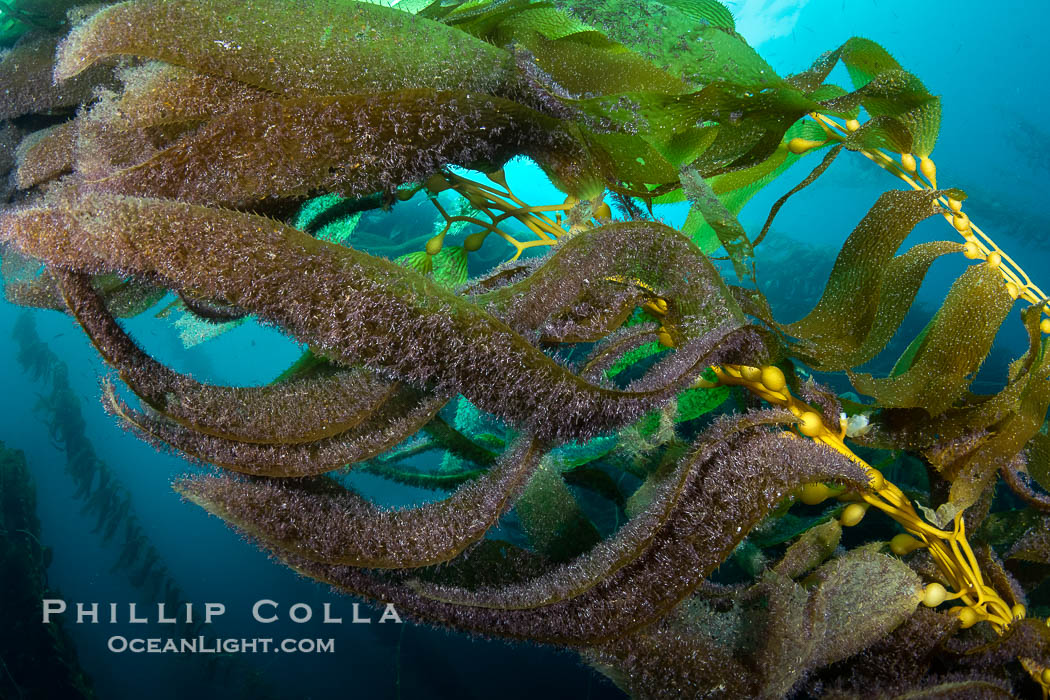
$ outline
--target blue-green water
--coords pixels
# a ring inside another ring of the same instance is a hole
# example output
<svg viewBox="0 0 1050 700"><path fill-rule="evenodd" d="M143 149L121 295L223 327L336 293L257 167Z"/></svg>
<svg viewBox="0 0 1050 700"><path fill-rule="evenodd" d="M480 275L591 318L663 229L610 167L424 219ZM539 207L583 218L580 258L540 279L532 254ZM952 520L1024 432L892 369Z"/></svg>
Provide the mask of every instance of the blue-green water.
<svg viewBox="0 0 1050 700"><path fill-rule="evenodd" d="M81 397L87 433L99 455L130 490L136 515L189 601L225 603L228 612L209 631L221 637L335 638L334 654L245 654L239 660L280 698L456 698L617 697L618 691L571 655L531 646L484 641L409 624L335 625L281 622L263 628L249 616L251 604L263 598L279 602L283 614L294 602L310 604L317 615L326 601L349 623L352 601L273 562L200 508L183 502L168 488L172 478L192 467L175 455L161 454L124 431L100 407L99 379L108 373L94 349L68 316L33 310L40 336L69 366L72 384ZM806 68L818 54L857 34L877 40L942 99L944 121L935 156L940 182L967 190L969 214L1028 270L1037 284L1050 285L1050 249L1041 212L1050 178L1050 127L1045 122L1045 28L1050 20L1050 3L1019 1L994 3L931 0L920 3L828 0L785 2L732 2L740 30L782 76ZM27 378L16 363L11 329L20 309L0 303L0 386L4 387L0 440L25 452L37 483L43 541L55 548L48 581L70 602L128 603L142 600L122 572L108 573L117 551L91 532L93 520L80 515L73 484L63 471L66 456L51 440L34 406L43 387ZM797 279L799 295L818 293L834 258L807 257L805 265L795 265L789 251L804 245L835 249L882 191L898 183L858 155L844 154L818 184L802 192L784 209L759 253L759 277ZM67 625L100 698L225 698L237 694L208 678L200 658L109 652L106 641L115 634L132 635L130 625ZM155 357L201 379L236 385L267 381L293 361L301 349L274 331L248 324L213 342L185 350L169 325L147 312L127 326ZM750 203L740 219L750 233L759 230L771 202L808 173L808 160ZM507 169L516 194L531 202L556 201L536 169L520 161ZM920 295L928 314L967 261L952 255L936 264ZM1005 377L1005 359L1016 356L1024 340L1018 323L1005 324L1000 351L983 371L982 381ZM391 503L413 502L424 496L406 489L384 493L385 483L361 475L354 484ZM943 221L931 219L918 227L909 242L949 237ZM675 225L685 217L680 206L657 207L656 215ZM390 218L411 217L409 204Z"/></svg>

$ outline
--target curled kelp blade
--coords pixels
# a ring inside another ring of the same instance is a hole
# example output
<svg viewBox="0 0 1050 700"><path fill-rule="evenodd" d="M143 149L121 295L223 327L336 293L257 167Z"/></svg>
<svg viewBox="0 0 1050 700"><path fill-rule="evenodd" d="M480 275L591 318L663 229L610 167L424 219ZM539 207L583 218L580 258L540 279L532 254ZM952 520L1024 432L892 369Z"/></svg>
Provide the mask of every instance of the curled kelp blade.
<svg viewBox="0 0 1050 700"><path fill-rule="evenodd" d="M124 424L150 442L175 449L192 458L252 476L291 477L314 476L373 458L407 439L424 427L448 401L447 397L429 395L404 386L378 406L376 410L352 428L332 436L308 442L268 444L238 441L202 433L174 422L148 409L141 411L133 409L118 397L111 385L105 385L104 400L108 409L118 416Z"/></svg>
<svg viewBox="0 0 1050 700"><path fill-rule="evenodd" d="M791 422L790 414L782 411L767 411L719 420L696 441L690 454L680 459L669 473L658 472L648 478L642 488L646 490L648 501L645 510L621 527L613 537L603 540L588 552L562 566L547 572L540 578L501 588L468 590L429 582L413 583L421 595L455 605L505 609L538 608L579 596L606 578L642 556L660 529L666 526L676 508L684 507L681 500L689 483L698 478L696 472L702 468L739 433L756 428Z"/></svg>
<svg viewBox="0 0 1050 700"><path fill-rule="evenodd" d="M480 304L520 332L543 328L554 318L584 302L594 301L592 289L605 286L612 290L630 289L647 301L662 299L668 304L662 320L679 349L678 355L686 354L684 346L710 329L712 319L743 320L742 314L709 261L691 241L672 229L656 224L640 222L625 222L610 224L578 233L560 244L554 253L524 279L472 297Z"/></svg>
<svg viewBox="0 0 1050 700"><path fill-rule="evenodd" d="M487 43L439 23L390 8L363 2L344 2L264 0L248 3L237 0L212 0L206 3L189 0L142 0L106 7L75 28L59 48L55 76L60 82L78 74L107 56L128 55L157 60L229 79L284 95L336 95L424 87L497 93L512 81L514 63L510 54Z"/></svg>
<svg viewBox="0 0 1050 700"><path fill-rule="evenodd" d="M942 413L964 394L990 350L996 334L1013 305L1013 298L1006 292L999 271L985 262L970 267L955 281L908 370L897 376L879 379L867 374L849 374L858 392L875 397L881 407L921 407L932 415Z"/></svg>
<svg viewBox="0 0 1050 700"><path fill-rule="evenodd" d="M941 255L961 250L961 245L945 242L922 244L897 257L893 255L918 223L938 212L935 201L942 193L927 191L891 191L883 194L846 240L837 258L820 301L806 317L794 323L779 326L782 332L798 341L791 351L812 367L826 371L850 369L872 359L892 338L910 307L930 265Z"/></svg>
<svg viewBox="0 0 1050 700"><path fill-rule="evenodd" d="M427 621L491 635L573 645L590 645L623 636L665 615L692 592L709 572L717 567L755 524L797 485L814 480L835 480L861 490L868 480L861 468L828 448L806 441L782 437L775 433L759 433L726 443L726 449L712 456L683 491L679 504L636 559L600 580L579 595L536 608L502 609L459 605L425 598L398 576L381 576L353 567L322 565L292 554L277 553L300 573L328 582L344 590L395 603L398 609Z"/></svg>
<svg viewBox="0 0 1050 700"><path fill-rule="evenodd" d="M108 364L117 370L125 384L157 413L193 431L229 440L267 444L291 444L315 441L345 432L370 416L397 390L396 384L379 378L373 373L358 367L342 369L325 376L296 379L260 387L235 387L204 384L164 366L145 353L114 319L99 296L91 287L88 276L56 269L52 272L59 280L68 307Z"/></svg>
<svg viewBox="0 0 1050 700"><path fill-rule="evenodd" d="M174 486L180 494L269 546L291 551L317 562L373 568L415 568L448 561L482 537L510 507L535 470L544 451L538 442L525 436L512 445L484 476L460 487L447 499L403 510L383 510L333 481L243 480L221 475L182 479Z"/></svg>
<svg viewBox="0 0 1050 700"><path fill-rule="evenodd" d="M439 394L461 393L481 408L529 429L541 439L560 441L589 437L622 426L675 395L710 363L734 357L755 359L765 351L763 337L747 327L711 264L681 234L654 222L631 222L595 229L597 240L620 241L612 251L594 246L589 231L575 235L547 263L556 271L562 252L580 250L596 269L618 270L621 277L638 276L666 292L678 350L624 392L595 385L567 370L480 306L454 294L413 271L346 247L330 244L264 217L167 201L92 194L78 197L55 196L48 204L16 210L0 217L0 237L53 264L83 271L119 269L168 280L170 285L228 301L280 326L338 362L351 366L362 364L412 383L433 385ZM578 269L570 286L590 283ZM667 257L667 251L681 249L683 256Z"/></svg>
<svg viewBox="0 0 1050 700"><path fill-rule="evenodd" d="M491 172L515 155L527 155L543 166L564 190L591 197L597 170L584 147L563 123L505 99L457 90L408 89L367 95L317 96L253 101L217 116L158 152L142 146L143 160L114 159L120 167L104 174L84 166L84 176L93 189L132 195L173 198L195 203L241 207L272 197L301 197L319 190L361 196L393 188L405 182L421 181L449 164ZM101 146L101 152L128 147L120 140L112 147ZM84 129L79 138L83 142L91 133ZM103 130L99 138L113 138Z"/></svg>
<svg viewBox="0 0 1050 700"><path fill-rule="evenodd" d="M884 449L926 450L986 431L1023 411L1030 420L1041 422L1045 416L1045 410L1040 414L1037 404L1023 405L1021 399L1040 387L1039 379L1045 379L1049 368L1047 355L1043 351L1043 335L1039 327L1042 316L1041 308L1032 306L1022 312L1024 327L1029 336L1029 345L1025 353L1010 365L1009 380L1005 387L995 395L967 394L964 399L942 413L932 416L922 408L884 408L880 413L879 428L872 443ZM925 338L926 330L912 345L918 347ZM1002 455L1004 465L1014 455ZM899 367L909 366L913 358L908 358L907 365L898 362Z"/></svg>

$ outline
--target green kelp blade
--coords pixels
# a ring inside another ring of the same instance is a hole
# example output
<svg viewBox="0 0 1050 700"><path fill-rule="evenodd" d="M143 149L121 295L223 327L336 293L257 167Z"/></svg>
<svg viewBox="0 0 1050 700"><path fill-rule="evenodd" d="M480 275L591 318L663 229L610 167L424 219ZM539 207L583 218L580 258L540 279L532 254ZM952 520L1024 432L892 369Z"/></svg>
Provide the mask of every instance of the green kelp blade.
<svg viewBox="0 0 1050 700"><path fill-rule="evenodd" d="M933 326L936 319L936 314L909 344L893 366L889 375L891 377L897 376L905 372L911 367L916 355L922 347L930 330Z"/></svg>
<svg viewBox="0 0 1050 700"><path fill-rule="evenodd" d="M600 541L601 537L591 521L584 513L566 484L556 460L549 458L543 459L514 505L514 510L531 543L537 552L557 562L569 560L588 550Z"/></svg>
<svg viewBox="0 0 1050 700"><path fill-rule="evenodd" d="M719 240L732 262L738 280L743 284L755 282L754 267L754 254L750 240L740 223L721 201L706 180L693 167L686 167L681 174L683 188L691 203L714 230Z"/></svg>
<svg viewBox="0 0 1050 700"><path fill-rule="evenodd" d="M933 416L942 413L963 395L989 351L999 328L1013 305L1013 300L1006 291L998 270L984 263L968 267L951 288L921 349L917 352L910 368L899 376L877 379L868 374L849 373L857 392L874 397L882 407L921 407Z"/></svg>
<svg viewBox="0 0 1050 700"><path fill-rule="evenodd" d="M837 52L848 71L855 88L861 89L877 76L886 72L903 70L899 63L879 44L871 40L860 37L852 37L839 48Z"/></svg>
<svg viewBox="0 0 1050 700"><path fill-rule="evenodd" d="M756 166L774 154L788 129L806 114L822 107L819 103L808 98L795 88L783 85L760 89L745 84L714 82L695 92L687 94L663 94L656 92L635 92L574 100L571 105L585 112L584 125L593 119L599 124L616 125L619 131L636 135L658 151L668 163L677 168L692 164L705 177ZM646 182L659 182L656 177Z"/></svg>
<svg viewBox="0 0 1050 700"><path fill-rule="evenodd" d="M443 246L437 255L433 256L433 277L437 283L451 289L455 289L466 283L468 276L468 252L461 246Z"/></svg>
<svg viewBox="0 0 1050 700"><path fill-rule="evenodd" d="M190 0L136 0L106 7L77 27L61 45L54 74L59 81L73 76L107 56L127 55L156 60L244 83L282 95L341 95L411 88L451 89L498 94L514 78L513 58L508 53L454 28L390 8L359 2L325 2L321 0L259 0L248 3L237 0L212 0L203 3ZM425 52L410 48L426 44Z"/></svg>
<svg viewBox="0 0 1050 700"><path fill-rule="evenodd" d="M847 148L886 148L895 152L927 156L932 152L939 132L941 111L939 98L931 94L918 78L902 69L899 63L880 45L867 39L854 37L834 51L818 59L810 69L789 78L788 83L804 91L809 98L822 100L824 112L846 118L856 118L858 107L863 106L871 118L861 130L847 134ZM848 69L855 91L844 95L825 92L824 80L839 60Z"/></svg>
<svg viewBox="0 0 1050 700"><path fill-rule="evenodd" d="M397 263L416 270L424 275L429 275L433 270L433 256L431 256L424 251L414 251L405 254L395 259L396 264Z"/></svg>
<svg viewBox="0 0 1050 700"><path fill-rule="evenodd" d="M698 30L696 40L697 48L693 49L699 60L689 66L691 70L686 77L696 84L705 85L719 81L745 85L757 90L784 84L782 80L768 63L737 33L713 26Z"/></svg>
<svg viewBox="0 0 1050 700"><path fill-rule="evenodd" d="M852 368L874 357L893 336L911 304L930 265L940 255L962 249L958 244L943 242L920 244L903 255L894 257L896 250L919 222L936 213L934 193L914 191L891 191L883 194L846 240L836 260L820 301L808 315L795 323L778 326L784 334L798 340L791 352L815 368L824 371L835 371Z"/></svg>
<svg viewBox="0 0 1050 700"><path fill-rule="evenodd" d="M927 156L933 151L939 132L941 116L940 100L929 93L917 77L902 71L882 73L860 90L862 94L861 103L883 133L881 137L889 147L898 152L909 152L921 157Z"/></svg>
<svg viewBox="0 0 1050 700"><path fill-rule="evenodd" d="M693 18L718 28L735 32L735 21L731 12L724 4L715 0L660 0L661 4L674 8Z"/></svg>
<svg viewBox="0 0 1050 700"><path fill-rule="evenodd" d="M686 93L691 89L684 81L670 74L644 58L595 31L582 32L551 39L525 25L528 16L517 21L505 23L492 36L498 45L519 44L532 54L538 67L552 79L557 86L573 95L606 95L642 91L664 94Z"/></svg>
<svg viewBox="0 0 1050 700"><path fill-rule="evenodd" d="M719 49L726 52L753 53L733 30L733 21L729 12L717 3L706 1L675 0L660 3L649 0L558 0L555 4L577 19L601 30L606 35L671 74L687 81L697 90L706 83L699 74L705 70L715 70L714 65L748 65L754 62L753 56L732 57L732 61L721 64L712 46L719 38L707 39L707 32L714 30L734 40L737 45L719 45ZM776 78L771 69L768 75Z"/></svg>

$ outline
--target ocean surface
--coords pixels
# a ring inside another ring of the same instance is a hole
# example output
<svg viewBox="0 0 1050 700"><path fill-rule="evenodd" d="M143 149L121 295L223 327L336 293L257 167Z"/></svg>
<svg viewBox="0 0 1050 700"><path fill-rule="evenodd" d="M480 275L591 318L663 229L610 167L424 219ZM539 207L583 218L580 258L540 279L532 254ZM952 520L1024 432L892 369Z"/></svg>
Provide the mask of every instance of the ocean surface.
<svg viewBox="0 0 1050 700"><path fill-rule="evenodd" d="M182 501L169 487L173 477L200 468L173 454L159 452L122 429L100 404L100 381L110 372L72 319L52 311L28 311L0 301L0 441L25 453L37 487L42 541L54 549L47 580L70 603L117 603L126 621L128 604L144 600L123 571L109 573L119 548L102 541L64 469L66 454L52 439L38 404L46 389L18 366L12 332L19 314L31 313L42 341L68 365L71 385L79 395L86 433L98 455L130 492L132 510L185 598L203 611L205 603L223 603L227 611L207 629L212 637L334 638L334 653L241 654L217 671L202 654L182 656L109 651L112 636L166 636L157 624L75 624L67 612L66 626L100 699L238 698L254 682L275 698L571 698L581 700L623 696L618 689L571 654L531 645L482 640L413 624L377 623L381 610L362 604L358 612L374 624L352 624L354 601L286 569L197 506ZM1050 3L1035 0L898 2L883 0L740 0L731 3L739 30L782 76L807 68L819 54L858 34L878 41L943 100L942 129L934 155L941 183L966 190L968 213L1045 288L1050 288L1050 242L1042 211L1050 182L1050 126L1047 122L1046 39ZM758 275L792 291L783 308L804 310L817 299L838 247L881 192L899 183L857 154L843 154L819 182L796 196L779 216L768 239L758 248ZM272 329L249 322L215 340L185 349L171 324L149 312L127 322L126 328L158 359L201 380L241 385L269 381L301 355L301 347ZM739 218L752 236L761 226L771 203L807 174L814 161L809 158L754 199ZM506 169L513 190L528 202L562 201L532 164L517 160ZM935 265L920 294L918 314L934 309L966 262L961 256L946 256ZM1026 342L1018 323L1008 323L979 381L999 382ZM351 481L374 499L392 505L416 503L434 496L358 474ZM386 219L401 230L430 225L409 202ZM906 243L953 237L939 218L920 224ZM252 605L261 600L275 600L280 620L264 626L251 618ZM656 215L674 226L683 222L684 209L670 205L656 208ZM315 618L302 624L289 621L289 608L299 602L311 607ZM319 620L326 602L344 624L324 624Z"/></svg>

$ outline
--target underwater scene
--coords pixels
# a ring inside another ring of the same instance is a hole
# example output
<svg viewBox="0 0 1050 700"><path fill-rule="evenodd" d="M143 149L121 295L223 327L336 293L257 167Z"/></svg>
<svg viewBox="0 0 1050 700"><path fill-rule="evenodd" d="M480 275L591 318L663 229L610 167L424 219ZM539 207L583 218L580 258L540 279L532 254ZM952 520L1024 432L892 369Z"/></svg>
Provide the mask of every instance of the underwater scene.
<svg viewBox="0 0 1050 700"><path fill-rule="evenodd" d="M443 698L1043 698L1050 692L1050 301L1050 243L1042 214L1050 173L1050 128L1044 120L1047 2L776 0L0 0L0 595L0 700Z"/></svg>

